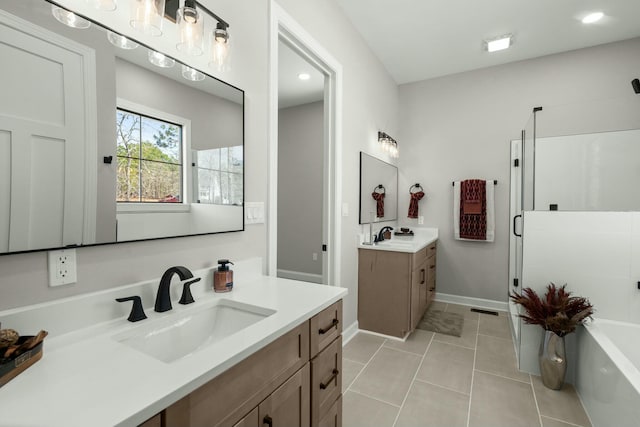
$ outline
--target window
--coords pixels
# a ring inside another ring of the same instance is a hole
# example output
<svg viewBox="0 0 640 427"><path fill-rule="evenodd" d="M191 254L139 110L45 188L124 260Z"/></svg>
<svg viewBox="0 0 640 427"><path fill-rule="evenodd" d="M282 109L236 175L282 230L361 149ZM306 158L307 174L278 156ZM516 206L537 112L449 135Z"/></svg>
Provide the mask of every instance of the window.
<svg viewBox="0 0 640 427"><path fill-rule="evenodd" d="M194 151L194 164L195 168L194 175L197 203L232 205L243 205L243 145L204 150Z"/></svg>
<svg viewBox="0 0 640 427"><path fill-rule="evenodd" d="M117 138L117 203L181 203L184 194L183 183L183 126L139 113L118 108L116 120Z"/></svg>

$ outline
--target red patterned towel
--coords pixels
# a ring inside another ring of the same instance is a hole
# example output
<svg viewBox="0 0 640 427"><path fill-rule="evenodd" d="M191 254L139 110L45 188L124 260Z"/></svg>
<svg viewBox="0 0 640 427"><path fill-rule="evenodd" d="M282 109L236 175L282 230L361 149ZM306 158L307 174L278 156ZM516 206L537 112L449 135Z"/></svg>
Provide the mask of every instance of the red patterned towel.
<svg viewBox="0 0 640 427"><path fill-rule="evenodd" d="M419 191L414 193L410 193L410 203L408 211L408 218L418 218L418 201L422 199L424 197L425 193L421 191Z"/></svg>
<svg viewBox="0 0 640 427"><path fill-rule="evenodd" d="M487 224L487 211L486 194L486 181L477 179L462 180L460 190L460 238L478 240L486 240Z"/></svg>
<svg viewBox="0 0 640 427"><path fill-rule="evenodd" d="M375 201L376 199L376 217L381 218L385 217L384 216L384 201L385 193L372 192L372 196Z"/></svg>

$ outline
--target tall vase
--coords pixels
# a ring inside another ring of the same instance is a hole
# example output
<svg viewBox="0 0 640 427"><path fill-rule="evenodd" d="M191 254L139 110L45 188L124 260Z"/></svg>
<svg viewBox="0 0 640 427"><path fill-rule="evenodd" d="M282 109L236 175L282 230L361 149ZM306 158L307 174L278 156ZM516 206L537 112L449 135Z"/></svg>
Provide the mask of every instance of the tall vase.
<svg viewBox="0 0 640 427"><path fill-rule="evenodd" d="M565 353L565 342L564 337L559 336L553 332L545 330L539 349L539 362L542 381L546 387L557 391L563 387L567 364Z"/></svg>

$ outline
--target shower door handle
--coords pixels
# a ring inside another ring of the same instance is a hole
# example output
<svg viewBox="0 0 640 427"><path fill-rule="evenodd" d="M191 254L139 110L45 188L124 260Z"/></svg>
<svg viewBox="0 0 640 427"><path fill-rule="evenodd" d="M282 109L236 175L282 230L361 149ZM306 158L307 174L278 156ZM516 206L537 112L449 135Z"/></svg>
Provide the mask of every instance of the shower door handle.
<svg viewBox="0 0 640 427"><path fill-rule="evenodd" d="M516 231L516 220L518 217L522 218L522 215L520 214L513 217L513 234L517 237L522 237L522 234L518 234Z"/></svg>

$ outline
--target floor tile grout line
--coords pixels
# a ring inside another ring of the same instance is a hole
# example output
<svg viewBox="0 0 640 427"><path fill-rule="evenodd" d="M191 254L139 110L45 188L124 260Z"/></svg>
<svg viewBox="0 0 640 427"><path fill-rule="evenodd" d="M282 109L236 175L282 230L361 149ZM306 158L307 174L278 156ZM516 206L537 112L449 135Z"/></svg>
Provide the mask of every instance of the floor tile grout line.
<svg viewBox="0 0 640 427"><path fill-rule="evenodd" d="M500 337L493 335L489 335L485 333L479 333L478 335L486 336L488 337L500 339L506 341L513 342L513 339L511 338L506 338Z"/></svg>
<svg viewBox="0 0 640 427"><path fill-rule="evenodd" d="M541 417L543 417L547 418L567 424L574 427L585 427L585 426L578 424L573 423L565 420L550 416L541 414Z"/></svg>
<svg viewBox="0 0 640 427"><path fill-rule="evenodd" d="M401 407L396 404L383 400L355 390L348 390L352 393L358 394L364 397L389 405L399 409Z"/></svg>
<svg viewBox="0 0 640 427"><path fill-rule="evenodd" d="M467 421L466 426L469 427L470 423L471 409L473 393L473 388L475 377L477 353L478 342L478 338L480 325L480 319L477 323L476 336L474 352L474 357L472 371L471 382L469 396L469 400L467 416Z"/></svg>
<svg viewBox="0 0 640 427"><path fill-rule="evenodd" d="M457 393L466 397L469 397L470 395L451 388L434 383L424 380L417 378L416 377L415 381L441 388L445 390Z"/></svg>
<svg viewBox="0 0 640 427"><path fill-rule="evenodd" d="M410 383L406 393L401 404L400 408L392 425L392 427L395 427L406 402L408 396L412 389L419 371L423 364L427 354L434 340L435 332L429 341L429 342L425 351Z"/></svg>
<svg viewBox="0 0 640 427"><path fill-rule="evenodd" d="M345 392L351 390L351 387L364 371L375 356L383 347L385 342L387 342L385 338L381 344L380 344L378 348L374 353L368 360L364 365L360 371L345 390Z"/></svg>
<svg viewBox="0 0 640 427"><path fill-rule="evenodd" d="M404 350L390 346L383 345L385 348L396 351L415 356L420 356L424 355L424 353L420 354L420 353L413 352L405 350ZM429 339L431 341L433 337Z"/></svg>
<svg viewBox="0 0 640 427"><path fill-rule="evenodd" d="M480 369L475 369L475 370L484 374L486 374L501 378L518 382L524 384L530 384L530 382L525 381L512 378L504 375L498 374Z"/></svg>
<svg viewBox="0 0 640 427"><path fill-rule="evenodd" d="M542 421L542 416L540 412L540 409L538 404L534 386L533 383L533 379L530 373L529 375L529 379L531 384L531 388L537 413L538 413L539 422L541 427L544 427Z"/></svg>

